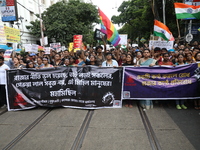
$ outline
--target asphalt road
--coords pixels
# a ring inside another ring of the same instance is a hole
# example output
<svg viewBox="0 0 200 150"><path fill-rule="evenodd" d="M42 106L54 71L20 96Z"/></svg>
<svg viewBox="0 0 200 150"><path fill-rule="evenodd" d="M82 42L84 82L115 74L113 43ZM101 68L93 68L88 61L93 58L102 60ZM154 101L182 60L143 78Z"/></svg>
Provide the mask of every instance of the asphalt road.
<svg viewBox="0 0 200 150"><path fill-rule="evenodd" d="M148 150L152 149L151 145L137 106L135 101L133 108L105 109L95 110L90 121L81 145L81 149L86 150ZM78 135L88 111L84 110L65 108L57 108L52 110L34 126L18 141L13 145L12 149L17 150L42 150L46 149L51 150L70 150ZM186 110L176 110L175 106L168 108L167 106L161 107L159 105L155 105L153 109L145 111L148 117L162 150L176 150L180 149L187 150L200 150L199 140L200 142L200 110L194 110L192 106L188 105L190 107ZM39 108L30 110L11 112L7 112L1 115L0 116L0 149L4 148L34 122L39 117L48 109L46 108Z"/></svg>

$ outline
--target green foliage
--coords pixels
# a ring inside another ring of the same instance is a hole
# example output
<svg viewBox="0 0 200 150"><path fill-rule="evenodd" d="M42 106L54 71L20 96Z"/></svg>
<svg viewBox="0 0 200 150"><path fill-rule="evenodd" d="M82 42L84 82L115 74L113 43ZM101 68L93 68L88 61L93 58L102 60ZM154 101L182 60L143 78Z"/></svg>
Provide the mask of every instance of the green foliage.
<svg viewBox="0 0 200 150"><path fill-rule="evenodd" d="M70 0L67 2L63 0L63 1L57 3L51 6L44 12L42 14L43 23L45 27L44 33L49 39L54 38L56 39L56 42L60 42L68 47L68 43L73 41L73 35L77 35L78 34L83 35L83 39L86 43L91 42L93 38L92 31L93 27L93 23L95 23L99 22L98 19L98 13L96 8L93 4L87 3L85 3L79 0ZM37 19L35 22L31 22L32 26L27 27L30 29L31 33L37 37L40 37L40 29L39 22Z"/></svg>
<svg viewBox="0 0 200 150"><path fill-rule="evenodd" d="M114 16L112 17L112 21L116 24L124 25L119 31L120 34L127 34L130 39L135 42L135 40L138 36L140 40L143 37L148 40L150 36L153 32L154 19L156 19L162 22L163 22L163 5L162 0L130 0L128 1L124 1L118 9L118 10L120 12L120 16ZM166 0L165 12L166 24L169 28L172 33L173 33L174 37L178 37L178 31L176 21L175 11L174 6L174 2L182 2L182 0ZM179 19L180 30L181 28L181 33L184 33L184 27L185 21L180 21Z"/></svg>

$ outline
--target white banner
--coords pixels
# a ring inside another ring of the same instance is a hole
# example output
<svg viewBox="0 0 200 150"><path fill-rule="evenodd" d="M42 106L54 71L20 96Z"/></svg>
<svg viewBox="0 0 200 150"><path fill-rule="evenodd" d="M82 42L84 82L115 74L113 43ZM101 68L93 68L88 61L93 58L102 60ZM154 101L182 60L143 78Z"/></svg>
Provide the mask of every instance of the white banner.
<svg viewBox="0 0 200 150"><path fill-rule="evenodd" d="M24 48L25 48L25 52L31 52L32 48L32 45L30 44L23 44Z"/></svg>
<svg viewBox="0 0 200 150"><path fill-rule="evenodd" d="M150 40L149 43L149 49L152 50L152 48L158 47L162 49L162 48L166 48L168 50L173 48L174 42L175 41L160 41Z"/></svg>
<svg viewBox="0 0 200 150"><path fill-rule="evenodd" d="M127 41L128 35L126 34L119 34L119 35L121 39L119 43L119 44L123 45L127 45Z"/></svg>
<svg viewBox="0 0 200 150"><path fill-rule="evenodd" d="M31 52L36 53L38 53L38 45L36 44L32 44L32 48Z"/></svg>
<svg viewBox="0 0 200 150"><path fill-rule="evenodd" d="M48 47L46 47L44 48L45 54L50 54L50 49L52 48Z"/></svg>
<svg viewBox="0 0 200 150"><path fill-rule="evenodd" d="M8 61L11 56L11 54L13 50L14 49L8 49L10 50L6 50L4 54L4 57L5 61Z"/></svg>

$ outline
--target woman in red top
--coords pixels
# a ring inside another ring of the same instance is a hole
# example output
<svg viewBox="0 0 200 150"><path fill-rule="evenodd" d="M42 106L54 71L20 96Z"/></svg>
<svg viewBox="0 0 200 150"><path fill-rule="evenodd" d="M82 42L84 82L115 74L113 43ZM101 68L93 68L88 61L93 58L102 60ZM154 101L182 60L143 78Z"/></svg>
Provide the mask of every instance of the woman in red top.
<svg viewBox="0 0 200 150"><path fill-rule="evenodd" d="M163 60L158 63L158 65L161 65L159 66L164 65L173 65L172 61L171 63L169 56L170 58L169 53L164 53L163 56Z"/></svg>

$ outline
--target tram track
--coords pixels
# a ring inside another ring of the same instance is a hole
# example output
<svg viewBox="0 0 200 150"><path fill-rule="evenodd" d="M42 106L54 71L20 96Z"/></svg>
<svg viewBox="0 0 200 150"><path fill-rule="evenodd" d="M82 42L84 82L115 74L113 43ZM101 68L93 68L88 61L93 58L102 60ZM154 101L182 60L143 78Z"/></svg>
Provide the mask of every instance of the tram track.
<svg viewBox="0 0 200 150"><path fill-rule="evenodd" d="M4 150L9 150L13 147L27 134L38 124L39 124L39 122L49 114L52 110L52 108L51 108L47 110L41 115L31 124L23 131L14 139L8 144L2 149Z"/></svg>
<svg viewBox="0 0 200 150"><path fill-rule="evenodd" d="M143 123L148 137L152 150L161 150L161 147L157 138L152 127L150 122L146 113L143 109L143 108L139 106L139 103L137 106L139 110L140 115L142 119L142 121Z"/></svg>
<svg viewBox="0 0 200 150"><path fill-rule="evenodd" d="M0 113L0 116L6 113L7 112L9 111L6 109L4 111L3 109Z"/></svg>
<svg viewBox="0 0 200 150"><path fill-rule="evenodd" d="M88 113L87 113L85 118L78 133L74 142L71 148L71 150L80 150L82 146L83 142L84 139L89 126L91 120L94 113L94 110L88 110Z"/></svg>
<svg viewBox="0 0 200 150"><path fill-rule="evenodd" d="M70 149L71 150L79 150L81 149L87 132L91 121L94 113L94 110L88 110L87 114L86 114L84 119L74 141ZM154 132L150 122L146 113L139 105L137 105L139 112L141 118L145 128L146 133L148 137L150 145L152 150L161 150L161 147L157 138ZM24 130L16 137L2 149L5 150L9 150L11 149L33 129L36 125L40 123L40 121L44 119L53 109L54 108L50 108L43 113ZM5 110L0 113L0 115L1 115L7 112L7 110Z"/></svg>

